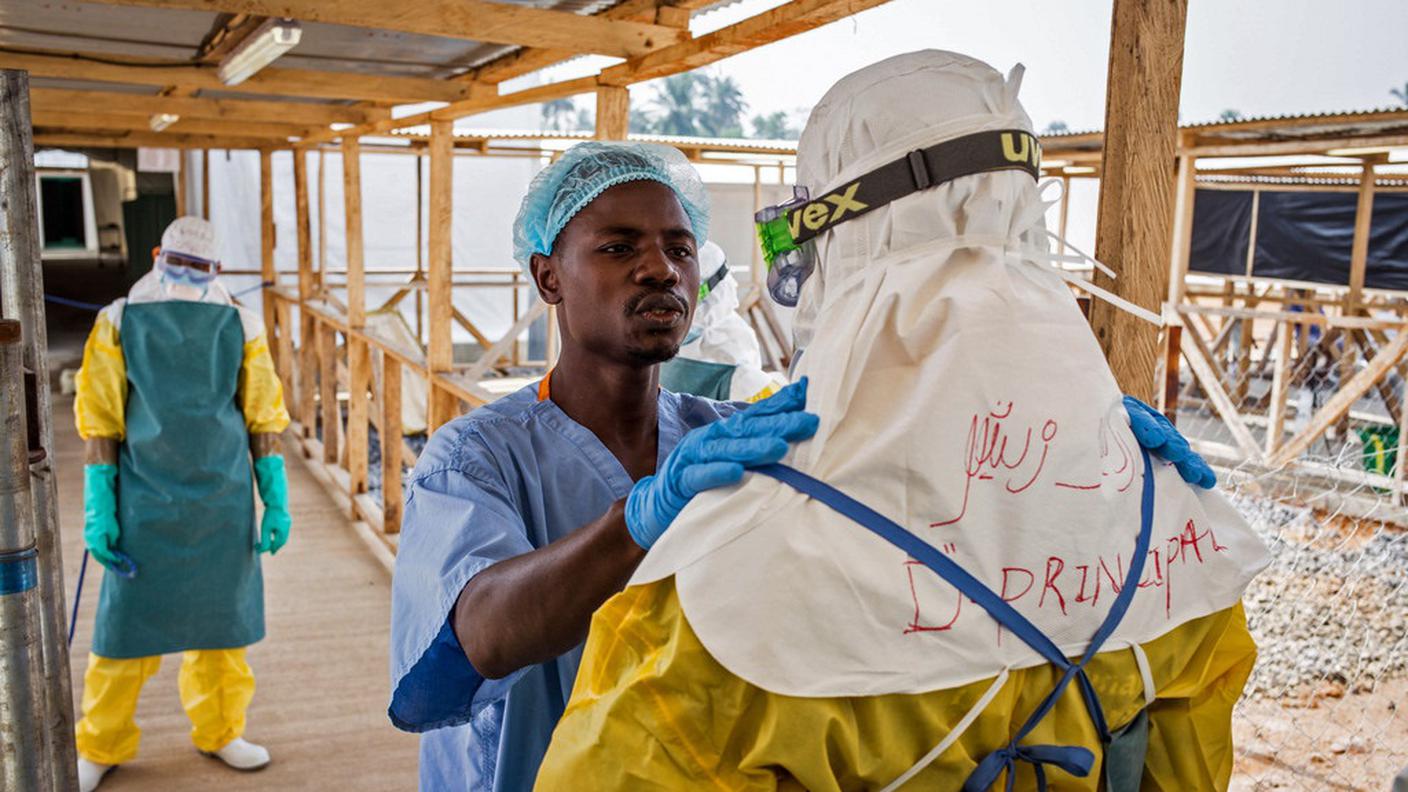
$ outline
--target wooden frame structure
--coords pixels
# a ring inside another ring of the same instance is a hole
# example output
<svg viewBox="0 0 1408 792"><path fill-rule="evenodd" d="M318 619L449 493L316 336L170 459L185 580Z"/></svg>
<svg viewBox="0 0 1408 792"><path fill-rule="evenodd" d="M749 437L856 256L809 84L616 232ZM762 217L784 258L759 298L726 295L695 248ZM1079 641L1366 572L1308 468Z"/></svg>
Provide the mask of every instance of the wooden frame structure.
<svg viewBox="0 0 1408 792"><path fill-rule="evenodd" d="M1195 389L1202 392L1201 404L1217 416L1231 444L1193 440L1202 452L1233 467L1247 465L1264 473L1305 467L1304 454L1330 435L1343 439L1352 422L1398 428L1397 460L1404 460L1408 447L1408 369L1408 293L1364 288L1369 256L1369 227L1375 194L1408 192L1408 169L1388 167L1386 151L1408 146L1408 108L1377 111L1250 119L1182 127L1179 132L1167 300L1170 329L1163 340L1161 407L1172 416ZM1301 283L1251 276L1261 190L1353 192L1357 195L1349 278L1345 284ZM1246 274L1215 277L1190 271L1193 196L1197 189L1243 190L1254 194ZM1073 178L1100 178L1102 134L1078 133L1044 138L1045 170L1068 181ZM1288 401L1292 390L1307 383L1317 362L1328 356L1339 384L1308 416ZM1323 478L1396 492L1401 503L1408 499L1403 461L1386 476L1311 464ZM1385 404L1387 417L1355 411L1356 402L1371 393ZM1193 382L1183 387L1178 384L1180 358L1188 364ZM1252 384L1271 377L1266 393L1252 393ZM1298 154L1311 161L1289 166L1282 160ZM1217 160L1237 159L1229 168Z"/></svg>
<svg viewBox="0 0 1408 792"><path fill-rule="evenodd" d="M482 112L585 94L595 97L598 139L622 139L628 127L630 84L688 71L881 5L887 0L794 0L700 36L690 34L691 16L717 5L717 0L621 0L592 15L578 14L572 0L544 8L481 0L427 0L413 16L369 0L96 0L39 7L44 38L33 46L0 46L0 68L28 70L36 79L33 119L36 145L259 150L261 183L261 279L267 283L264 316L303 444L378 552L394 551L400 506L400 472L411 455L400 438L402 383L417 376L428 382L427 424L432 430L465 408L496 397L480 380L496 365L523 362L516 340L547 308L515 309L512 330L498 339L488 338L452 306L450 293L459 284L516 291L528 285L518 274L454 269L451 261L452 175L457 154L524 156L523 149L453 132L454 121ZM1291 139L1265 120L1177 129L1176 119L1186 0L1117 0L1114 9L1106 137L1099 133L1056 136L1045 141L1048 174L1106 176L1098 250L1122 275L1111 290L1155 310L1164 293L1184 299L1175 250L1186 250L1196 157L1244 155L1249 144L1288 147L1403 144L1403 113L1319 118L1327 129ZM425 349L404 349L367 324L367 270L361 236L360 153L396 149L429 158L426 256L390 301L425 296ZM372 28L401 47L393 58L373 50L352 58L347 49L296 51L237 86L222 86L216 73L221 60L274 14L302 20L314 40L341 26ZM307 157L342 155L348 251L344 283L335 283L312 239ZM1150 328L1123 325L1123 318L1096 308L1092 319L1125 389L1151 398L1160 341ZM296 286L279 282L274 260L271 156L292 150L298 263ZM155 45L132 47L130 39L84 33L75 14L99 14L103 8L135 23L201 33L178 59ZM514 89L509 81L589 52L624 59L592 75ZM378 429L384 486L380 500L368 494L368 426ZM484 350L477 362L456 367L450 329L458 322ZM747 306L756 326L781 337L765 300ZM406 115L392 114L393 104L441 103ZM161 131L152 131L151 115L179 116ZM786 156L792 152L753 147L751 156ZM346 392L348 425L344 430L338 394ZM73 49L54 49L66 34L75 38ZM549 321L548 358L554 355L553 324ZM755 163L755 203L763 166ZM407 50L431 52L424 58L405 58Z"/></svg>

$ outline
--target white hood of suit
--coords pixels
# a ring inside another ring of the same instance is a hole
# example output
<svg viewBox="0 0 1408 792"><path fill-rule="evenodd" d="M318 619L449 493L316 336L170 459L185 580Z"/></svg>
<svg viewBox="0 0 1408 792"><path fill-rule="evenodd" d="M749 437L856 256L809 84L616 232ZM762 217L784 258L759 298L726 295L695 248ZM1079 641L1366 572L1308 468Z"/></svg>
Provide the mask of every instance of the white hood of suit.
<svg viewBox="0 0 1408 792"><path fill-rule="evenodd" d="M808 408L822 418L816 438L795 447L785 461L889 517L950 557L1007 600L1071 655L1082 650L1105 617L1128 567L1139 529L1142 463L1113 378L1067 284L1029 251L1044 250L1043 205L1032 177L1016 170L966 176L906 197L832 229L818 239L820 264L803 288L797 318L797 338L805 349L794 375L810 377ZM806 697L919 693L961 685L1044 660L931 572L862 527L772 479L752 474L741 486L696 497L645 559L632 583L674 576L686 618L712 655L733 673L772 692ZM1032 127L1016 96L1020 71L1010 80L980 61L952 53L927 51L890 58L840 80L815 109L800 142L798 178L816 196L912 151L978 131ZM1148 641L1194 618L1230 607L1266 560L1264 546L1220 494L1192 489L1171 466L1155 462L1156 504L1150 555L1128 614L1106 645L1111 649Z"/></svg>

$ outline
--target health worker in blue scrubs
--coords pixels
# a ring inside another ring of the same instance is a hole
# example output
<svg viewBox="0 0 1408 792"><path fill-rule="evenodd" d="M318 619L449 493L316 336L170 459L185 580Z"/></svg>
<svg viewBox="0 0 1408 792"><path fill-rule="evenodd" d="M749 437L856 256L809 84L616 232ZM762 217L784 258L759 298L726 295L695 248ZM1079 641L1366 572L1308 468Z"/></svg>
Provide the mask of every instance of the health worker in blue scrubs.
<svg viewBox="0 0 1408 792"><path fill-rule="evenodd" d="M804 410L806 383L797 383L747 409L660 389L658 365L676 355L690 325L700 285L698 250L708 236L708 199L699 175L677 150L661 146L593 142L576 145L534 178L514 227L516 259L530 270L542 300L556 307L562 343L560 360L543 380L450 422L433 434L410 479L393 588L390 719L401 729L421 733L420 786L421 790L529 791L573 684L592 613L625 584L647 550L696 493L738 482L747 468L780 460L791 444L814 435L818 419Z"/></svg>

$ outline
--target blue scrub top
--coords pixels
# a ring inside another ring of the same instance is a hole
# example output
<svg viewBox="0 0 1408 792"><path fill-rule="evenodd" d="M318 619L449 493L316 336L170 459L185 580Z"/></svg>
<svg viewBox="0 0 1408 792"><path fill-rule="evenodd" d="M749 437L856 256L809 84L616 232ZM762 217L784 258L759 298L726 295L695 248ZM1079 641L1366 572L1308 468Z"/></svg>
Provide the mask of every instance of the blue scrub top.
<svg viewBox="0 0 1408 792"><path fill-rule="evenodd" d="M581 646L551 661L520 670L502 680L483 680L466 658L449 623L458 594L475 574L496 562L543 547L601 516L613 503L628 494L633 482L620 463L592 432L571 419L550 400L539 400L535 384L450 422L433 435L410 478L393 584L390 718L399 729L421 733L420 789L514 792L531 790L554 727L570 694L581 657ZM661 390L658 405L660 464L686 432L732 414L739 406Z"/></svg>

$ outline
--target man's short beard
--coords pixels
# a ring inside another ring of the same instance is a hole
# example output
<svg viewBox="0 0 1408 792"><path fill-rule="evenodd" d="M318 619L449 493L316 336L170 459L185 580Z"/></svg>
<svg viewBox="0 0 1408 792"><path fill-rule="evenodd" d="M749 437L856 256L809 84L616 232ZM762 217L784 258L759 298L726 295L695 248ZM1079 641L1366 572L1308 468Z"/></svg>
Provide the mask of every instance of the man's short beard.
<svg viewBox="0 0 1408 792"><path fill-rule="evenodd" d="M655 365L668 361L677 355L682 344L676 343L667 349L640 347L631 347L626 350L627 356L633 361L643 365Z"/></svg>

